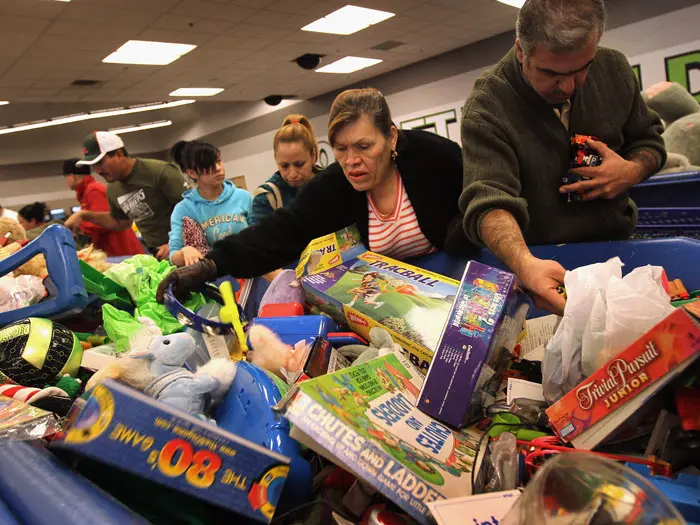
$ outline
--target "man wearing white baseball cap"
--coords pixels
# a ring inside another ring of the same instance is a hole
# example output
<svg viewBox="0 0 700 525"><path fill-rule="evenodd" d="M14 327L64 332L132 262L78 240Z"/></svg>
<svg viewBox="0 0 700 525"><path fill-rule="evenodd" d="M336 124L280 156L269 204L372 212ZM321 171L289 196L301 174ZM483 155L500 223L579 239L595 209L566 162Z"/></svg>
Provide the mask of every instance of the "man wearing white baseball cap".
<svg viewBox="0 0 700 525"><path fill-rule="evenodd" d="M66 221L65 226L73 229L78 227L84 219L114 231L127 229L136 223L147 247L159 260L169 258L168 237L170 226L170 216L174 207L182 198L182 193L187 189L185 181L178 168L173 164L158 160L137 158L130 157L121 138L112 132L97 131L88 135L83 142L83 157L76 165L88 165L107 181L107 195L110 208L110 212L81 211L74 214Z"/></svg>

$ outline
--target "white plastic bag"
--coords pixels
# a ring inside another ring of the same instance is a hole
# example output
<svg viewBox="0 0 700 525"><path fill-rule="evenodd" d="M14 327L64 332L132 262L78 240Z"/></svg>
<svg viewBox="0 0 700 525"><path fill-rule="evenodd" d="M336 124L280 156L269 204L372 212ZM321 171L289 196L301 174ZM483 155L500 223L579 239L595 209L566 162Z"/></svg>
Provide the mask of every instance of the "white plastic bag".
<svg viewBox="0 0 700 525"><path fill-rule="evenodd" d="M566 273L565 282L568 297L562 322L547 346L543 367L543 384L545 400L551 404L575 387L584 377L591 374L624 349L674 310L670 303L670 299L662 284L663 268L648 266L637 268L622 279L621 273L622 263L618 257L603 263L581 267Z"/></svg>
<svg viewBox="0 0 700 525"><path fill-rule="evenodd" d="M606 262L581 267L566 273L564 281L567 293L567 301L563 317L554 335L547 345L544 359L542 365L544 397L550 404L557 400L579 383L583 377L581 371L581 348L583 336L591 313L592 305L599 301L604 301L605 287L611 277L621 277L622 261L617 257Z"/></svg>
<svg viewBox="0 0 700 525"><path fill-rule="evenodd" d="M597 302L592 309L587 328L582 341L582 371L586 376L590 375L668 315L675 309L670 303L670 299L662 284L663 268L656 266L643 266L635 269L622 279L614 277L609 280L604 302Z"/></svg>

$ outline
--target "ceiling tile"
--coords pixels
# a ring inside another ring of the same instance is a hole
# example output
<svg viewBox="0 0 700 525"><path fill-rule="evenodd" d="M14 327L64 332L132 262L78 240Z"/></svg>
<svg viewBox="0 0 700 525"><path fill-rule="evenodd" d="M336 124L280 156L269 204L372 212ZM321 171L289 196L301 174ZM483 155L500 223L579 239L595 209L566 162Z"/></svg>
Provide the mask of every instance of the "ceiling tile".
<svg viewBox="0 0 700 525"><path fill-rule="evenodd" d="M34 18L41 18L52 19L58 16L67 7L66 3L49 1L40 2L25 0L3 0L0 3L0 18L4 18L7 15L13 15L30 16Z"/></svg>
<svg viewBox="0 0 700 525"><path fill-rule="evenodd" d="M276 11L263 10L257 12L246 20L246 24L248 23L294 31L306 25L315 19L313 17L276 12Z"/></svg>

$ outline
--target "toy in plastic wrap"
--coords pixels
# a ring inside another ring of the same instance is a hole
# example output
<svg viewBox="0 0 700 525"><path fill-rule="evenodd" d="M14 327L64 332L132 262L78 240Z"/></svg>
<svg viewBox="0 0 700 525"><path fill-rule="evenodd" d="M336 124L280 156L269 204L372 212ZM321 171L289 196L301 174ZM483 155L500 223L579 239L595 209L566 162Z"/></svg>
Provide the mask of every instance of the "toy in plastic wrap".
<svg viewBox="0 0 700 525"><path fill-rule="evenodd" d="M571 156L570 167L574 169L584 167L594 167L602 164L602 157L593 149L588 146L587 141L592 140L599 141L598 137L577 134L573 134L570 139L571 149ZM562 177L562 185L574 184L583 180L588 180L588 178L576 174L568 173ZM568 202L582 201L581 194L569 193L567 196Z"/></svg>
<svg viewBox="0 0 700 525"><path fill-rule="evenodd" d="M79 369L82 357L83 349L77 337L68 329L47 319L30 318L14 323L0 329L0 383L11 383L27 386L41 388L66 374L75 377Z"/></svg>
<svg viewBox="0 0 700 525"><path fill-rule="evenodd" d="M635 472L619 463L596 456L572 453L558 455L548 461L539 471L502 521L501 525L514 525L527 524L550 525L566 523L577 524L623 524L627 525L678 524L684 523L682 516L654 486Z"/></svg>
<svg viewBox="0 0 700 525"><path fill-rule="evenodd" d="M53 434L60 430L61 426L59 420L53 413L30 405L21 401L0 395L0 441L9 440L29 440L40 439Z"/></svg>

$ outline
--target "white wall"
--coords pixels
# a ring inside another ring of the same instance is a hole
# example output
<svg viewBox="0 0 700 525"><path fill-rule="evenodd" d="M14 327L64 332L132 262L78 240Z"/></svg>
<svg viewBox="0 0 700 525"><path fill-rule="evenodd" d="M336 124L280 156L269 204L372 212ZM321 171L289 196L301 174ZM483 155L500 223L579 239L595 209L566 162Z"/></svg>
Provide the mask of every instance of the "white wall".
<svg viewBox="0 0 700 525"><path fill-rule="evenodd" d="M601 44L619 49L628 56L631 64L641 66L642 88L666 79L665 58L700 49L700 43L697 22L700 18L700 4L611 30L605 34ZM402 128L424 127L460 142L459 118L461 106L470 92L474 82L487 67L466 72L389 95L387 99L395 121ZM255 188L276 170L272 152L273 130L221 147L229 176L246 174L249 189ZM327 114L311 120L321 142L326 140ZM700 92L700 70L693 70L690 74L691 92ZM320 147L332 155L327 144L320 143ZM507 45L503 50L504 55L508 49Z"/></svg>

